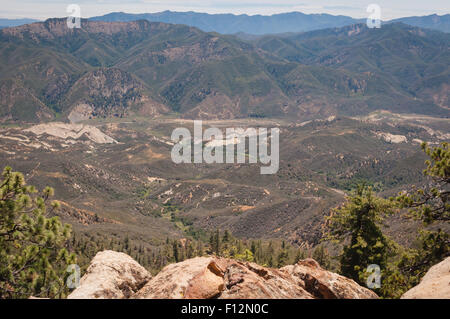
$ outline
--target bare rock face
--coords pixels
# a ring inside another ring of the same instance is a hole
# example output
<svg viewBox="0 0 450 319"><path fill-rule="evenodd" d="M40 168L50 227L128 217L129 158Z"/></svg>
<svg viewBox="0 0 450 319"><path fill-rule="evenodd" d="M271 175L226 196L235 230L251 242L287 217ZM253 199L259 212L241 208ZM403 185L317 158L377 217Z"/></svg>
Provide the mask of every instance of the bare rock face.
<svg viewBox="0 0 450 319"><path fill-rule="evenodd" d="M187 293L192 294L196 294L197 298L210 298L219 293L221 283L223 286L223 280L210 270L208 266L213 259L205 257L198 257L180 263L172 264L167 266L157 275L151 280L138 292L132 297L136 298L159 299L178 299L185 298ZM194 283L201 285L195 293L192 287ZM190 289L188 290L189 285Z"/></svg>
<svg viewBox="0 0 450 319"><path fill-rule="evenodd" d="M424 277L422 279L419 285L416 286L405 293L401 298L404 299L450 299L450 256L443 261L431 267Z"/></svg>
<svg viewBox="0 0 450 319"><path fill-rule="evenodd" d="M169 265L153 278L131 298L158 299L174 298L179 299L205 299L209 298L230 299L303 299L332 298L377 298L376 294L367 289L360 286L354 281L322 269L315 261L311 259L299 262L297 265L285 267L279 270L263 267L253 263L243 262L223 258L209 257L198 257L180 263Z"/></svg>
<svg viewBox="0 0 450 319"><path fill-rule="evenodd" d="M226 288L222 293L221 298L226 299L313 299L312 295L297 283L297 281L290 275L279 270L266 268L253 263L245 263L229 261L225 273L224 279Z"/></svg>
<svg viewBox="0 0 450 319"><path fill-rule="evenodd" d="M98 253L93 259L85 274L80 281L80 286L73 291L68 297L68 299L119 299L128 298L146 284L151 278L150 273L127 254L111 251L104 251Z"/></svg>
<svg viewBox="0 0 450 319"><path fill-rule="evenodd" d="M33 133L38 136L46 134L55 137L69 141L75 141L85 137L91 141L98 144L108 144L117 143L117 141L102 132L96 127L88 125L80 124L71 124L60 122L53 122L49 123L41 124L36 125L24 130L24 132L29 132Z"/></svg>
<svg viewBox="0 0 450 319"><path fill-rule="evenodd" d="M372 291L359 285L354 281L350 279L332 272L327 271L321 268L319 264L314 259L306 259L298 262L296 265L292 265L281 268L280 270L289 274L296 278L297 278L299 285L306 290L316 298L321 299L375 299L379 297Z"/></svg>

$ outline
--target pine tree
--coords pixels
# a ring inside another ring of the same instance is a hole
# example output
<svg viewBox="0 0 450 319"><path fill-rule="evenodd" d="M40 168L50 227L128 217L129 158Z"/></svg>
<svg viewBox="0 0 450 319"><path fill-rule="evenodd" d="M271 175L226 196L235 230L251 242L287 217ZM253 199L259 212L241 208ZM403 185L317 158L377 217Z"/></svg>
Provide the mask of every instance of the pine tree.
<svg viewBox="0 0 450 319"><path fill-rule="evenodd" d="M318 245L314 250L312 255L313 259L317 261L320 265L321 267L325 269L330 270L331 262L331 258L326 248L322 245Z"/></svg>
<svg viewBox="0 0 450 319"><path fill-rule="evenodd" d="M200 241L198 241L196 251L197 256L202 256L204 255L204 251L202 242Z"/></svg>
<svg viewBox="0 0 450 319"><path fill-rule="evenodd" d="M442 143L440 147L430 148L425 142L421 145L423 150L431 159L426 161L427 168L423 171L424 175L429 177L431 181L431 186L411 192L405 192L401 194L395 199L401 208L406 208L410 209L410 216L415 219L422 221L425 227L426 226L439 222L449 223L450 219L450 149L448 143ZM428 267L450 255L450 235L439 228L437 231L429 231L421 230L419 239L422 244L421 263L424 267Z"/></svg>
<svg viewBox="0 0 450 319"><path fill-rule="evenodd" d="M220 234L219 229L217 229L213 239L213 249L214 253L218 256L220 256L220 248L221 244L220 239Z"/></svg>
<svg viewBox="0 0 450 319"><path fill-rule="evenodd" d="M302 260L306 258L306 254L303 249L298 249L294 262L294 263L298 263L301 259Z"/></svg>
<svg viewBox="0 0 450 319"><path fill-rule="evenodd" d="M36 296L53 298L64 297L67 292L65 285L65 280L69 274L65 272L68 264L76 263L76 258L74 254L69 254L65 247L71 233L70 225L62 224L58 217L48 217L47 208L49 199L53 194L53 189L48 187L43 190L42 195L37 195L37 190L32 186L27 186L22 173L14 172L10 167L6 167L3 173L3 181L0 185L0 299L7 298L26 298L32 295ZM55 201L51 206L54 211L59 205Z"/></svg>
<svg viewBox="0 0 450 319"><path fill-rule="evenodd" d="M251 243L251 247L250 249L253 255L257 254L256 253L256 245L255 241L252 241Z"/></svg>
<svg viewBox="0 0 450 319"><path fill-rule="evenodd" d="M366 268L373 263L379 265L381 269L386 269L387 260L390 250L388 238L382 233L381 228L384 214L391 211L391 204L385 200L374 196L370 188L360 185L354 195L349 197L346 203L340 208L333 212L331 216L328 218L330 230L329 237L336 240L342 240L349 239L349 243L344 246L341 258L341 273L365 286Z"/></svg>
<svg viewBox="0 0 450 319"><path fill-rule="evenodd" d="M431 148L424 142L421 147L430 159L426 161L427 168L422 172L430 179L428 185L423 188L401 193L395 198L391 198L392 202L397 204L401 208L405 208L409 209L409 217L421 221L424 227L433 224L450 222L450 151L448 143L443 143L438 147ZM399 297L405 291L418 284L430 267L444 259L450 255L450 236L447 232L440 229L432 230L420 229L417 238L418 246L414 249L406 249L400 248L402 251L399 259L390 264L390 274L387 279L389 285L383 287L383 293L388 296L393 297Z"/></svg>
<svg viewBox="0 0 450 319"><path fill-rule="evenodd" d="M179 255L178 242L175 240L174 240L172 245L173 251L173 255L175 262L179 262L180 260Z"/></svg>
<svg viewBox="0 0 450 319"><path fill-rule="evenodd" d="M288 261L289 256L287 250L282 248L278 255L277 260L277 267L280 268L286 266Z"/></svg>
<svg viewBox="0 0 450 319"><path fill-rule="evenodd" d="M231 236L228 230L225 230L224 233L223 237L222 242L227 243L230 241Z"/></svg>
<svg viewBox="0 0 450 319"><path fill-rule="evenodd" d="M192 241L188 241L186 251L186 257L189 259L194 257L194 252L195 254L194 248L191 242Z"/></svg>
<svg viewBox="0 0 450 319"><path fill-rule="evenodd" d="M245 249L243 253L242 254L238 254L234 257L237 259L243 261L252 262L254 261L254 257L252 252L248 249Z"/></svg>
<svg viewBox="0 0 450 319"><path fill-rule="evenodd" d="M273 261L273 257L271 254L269 257L268 263L268 267L271 267L271 269L274 265Z"/></svg>

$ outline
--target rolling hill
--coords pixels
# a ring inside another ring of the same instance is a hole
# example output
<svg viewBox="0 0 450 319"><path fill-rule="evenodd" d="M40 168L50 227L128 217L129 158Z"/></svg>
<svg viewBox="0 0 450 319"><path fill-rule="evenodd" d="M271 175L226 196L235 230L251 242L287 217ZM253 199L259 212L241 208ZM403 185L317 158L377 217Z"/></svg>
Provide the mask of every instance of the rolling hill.
<svg viewBox="0 0 450 319"><path fill-rule="evenodd" d="M450 113L448 106L449 51L450 35L399 24L389 24L380 29L369 29L363 24L281 36L268 36L247 42L234 36L207 33L185 25L174 25L143 20L131 22L107 22L83 20L81 29L68 29L65 19L51 19L47 21L0 30L0 117L3 122L37 122L59 117L78 120L99 117L121 117L133 114L144 114L152 117L168 113L179 113L182 117L209 119L255 117L283 117L308 119L338 115L362 115L381 109L402 113L432 114L447 117Z"/></svg>
<svg viewBox="0 0 450 319"><path fill-rule="evenodd" d="M372 84L367 86L367 93L376 94L377 98L368 102L369 107L381 104L389 105L392 110L401 112L406 108L415 113L423 113L423 107L426 102L428 108L434 109L437 113L440 107L448 110L448 83L450 82L449 35L443 33L407 26L400 23L386 25L379 29L369 29L363 25L356 25L340 28L322 30L282 37L267 36L257 40L256 45L262 49L282 57L290 61L308 65L330 67L337 70L346 70L360 74L367 74Z"/></svg>
<svg viewBox="0 0 450 319"><path fill-rule="evenodd" d="M366 19L357 19L346 16L338 16L327 14L306 14L299 12L293 12L270 15L271 16L257 15L214 14L191 12L183 12L163 11L165 12L151 13L133 14L121 12L115 12L100 16L89 18L92 20L110 22L129 22L143 19L153 22L161 22L175 24L184 24L196 27L204 31L209 32L213 31L224 34L229 34L242 33L252 35L260 35L277 34L295 32L305 32L329 28L341 27L359 23L364 23ZM396 23L401 22L413 26L446 32L450 32L450 14L442 15L433 14L426 16L406 17L385 21L382 24Z"/></svg>
<svg viewBox="0 0 450 319"><path fill-rule="evenodd" d="M346 16L337 16L326 14L306 14L299 12L295 12L276 14L268 16L258 15L213 14L190 12L181 12L165 11L156 13L132 14L121 12L116 12L96 17L89 18L90 20L112 22L127 22L139 20L147 20L153 22L161 22L175 24L183 24L195 27L207 32L213 31L224 34L232 34L242 32L255 35L280 33L289 32L303 32L320 29L334 27L339 27L356 23L362 21Z"/></svg>
<svg viewBox="0 0 450 319"><path fill-rule="evenodd" d="M399 22L422 28L426 28L440 31L445 32L450 32L450 14L442 15L432 14L434 15L423 16L407 17L391 20L392 23Z"/></svg>
<svg viewBox="0 0 450 319"><path fill-rule="evenodd" d="M38 22L38 21L39 20L26 18L22 19L8 19L0 18L0 25L2 28L9 27L13 27L31 23Z"/></svg>
<svg viewBox="0 0 450 319"><path fill-rule="evenodd" d="M257 15L213 14L194 12L176 12L167 10L163 12L134 14L121 12L114 12L101 16L89 18L94 21L115 22L130 22L140 20L147 20L151 22L160 22L174 24L183 24L195 27L206 32L216 32L224 34L232 34L241 33L255 36L256 35L279 34L293 32L305 32L328 28L341 27L358 23L364 23L366 19L356 19L348 16L324 14L306 14L299 12L292 12L270 15L271 16ZM413 26L445 32L450 32L450 14L440 15L434 14L426 16L403 17L382 22L385 24L401 22ZM12 27L37 22L39 21L35 19L0 19L0 28Z"/></svg>

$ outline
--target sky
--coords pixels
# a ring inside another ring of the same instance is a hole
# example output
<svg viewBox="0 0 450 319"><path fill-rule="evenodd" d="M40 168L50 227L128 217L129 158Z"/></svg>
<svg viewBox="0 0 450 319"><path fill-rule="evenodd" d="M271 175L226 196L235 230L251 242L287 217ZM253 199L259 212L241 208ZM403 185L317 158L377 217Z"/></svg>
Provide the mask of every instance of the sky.
<svg viewBox="0 0 450 319"><path fill-rule="evenodd" d="M386 20L408 16L420 16L436 13L440 15L450 13L450 0L332 0L245 0L158 0L57 0L0 0L0 18L33 18L42 20L52 17L64 17L68 15L66 9L69 4L78 4L81 9L81 16L86 18L120 11L130 13L150 13L168 10L175 11L191 11L211 13L257 14L268 15L285 12L299 11L305 13L326 13L336 15L345 15L357 18L365 18L369 15L366 11L367 6L372 3L378 4L381 9L381 19Z"/></svg>

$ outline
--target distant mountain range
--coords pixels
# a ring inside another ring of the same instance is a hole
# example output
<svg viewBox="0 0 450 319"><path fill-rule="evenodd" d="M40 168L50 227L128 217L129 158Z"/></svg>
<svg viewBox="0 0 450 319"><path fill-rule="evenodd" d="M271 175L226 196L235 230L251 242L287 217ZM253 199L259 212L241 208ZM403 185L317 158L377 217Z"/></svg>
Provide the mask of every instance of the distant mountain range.
<svg viewBox="0 0 450 319"><path fill-rule="evenodd" d="M367 19L356 19L346 16L338 16L326 14L306 14L299 12L294 12L270 15L271 16L253 15L213 14L190 12L179 12L166 11L157 13L132 14L120 12L112 13L102 16L90 18L95 21L116 22L126 22L144 19L153 22L160 22L176 24L183 24L196 27L204 31L209 32L213 31L224 34L228 34L243 33L256 35L269 34L276 34L290 32L304 32L328 28L341 27L348 25L360 23L364 23ZM445 32L450 32L450 14L440 16L435 14L427 16L402 18L384 22L385 23L402 22L408 25L437 30Z"/></svg>
<svg viewBox="0 0 450 319"><path fill-rule="evenodd" d="M136 113L151 117L173 111L186 118L220 119L246 117L284 117L306 119L336 115L359 115L382 109L403 113L416 113L449 116L450 50L450 34L413 27L399 23L389 24L380 29L369 29L363 24L281 36L271 35L245 41L233 36L205 32L193 27L140 20L133 22L109 22L82 20L82 29L67 29L66 19L50 19L44 22L0 30L0 122L37 122L55 118L67 118L75 121L98 117L121 117Z"/></svg>
<svg viewBox="0 0 450 319"><path fill-rule="evenodd" d="M13 27L31 23L36 22L40 21L39 20L33 19L26 19L28 18L20 19L1 19L0 17L0 28Z"/></svg>
<svg viewBox="0 0 450 319"><path fill-rule="evenodd" d="M255 15L213 14L190 12L179 12L166 11L157 13L131 14L121 12L111 13L103 16L90 18L95 21L116 22L126 22L138 20L147 20L153 22L160 22L176 24L183 24L196 27L203 31L210 32L212 31L224 34L232 34L242 32L255 35L281 33L288 32L301 32L334 27L340 27L360 22L363 20L356 20L347 16L335 16L327 14L306 14L299 12L276 14L269 16Z"/></svg>
<svg viewBox="0 0 450 319"><path fill-rule="evenodd" d="M406 24L419 27L424 28L432 29L444 32L450 32L450 14L440 16L435 14L427 16L412 17L408 17L392 20L389 22L402 22Z"/></svg>
<svg viewBox="0 0 450 319"><path fill-rule="evenodd" d="M151 22L159 22L175 24L183 24L196 27L205 32L216 32L224 34L233 34L240 33L252 35L277 34L291 32L304 32L328 28L341 27L348 25L360 23L364 23L366 19L355 19L348 16L338 16L327 14L306 14L299 12L295 12L276 14L270 16L256 15L212 14L192 12L183 12L163 11L165 12L152 13L134 14L119 12L110 13L102 16L89 18L94 21L117 22L128 22L140 20L147 20ZM436 30L444 32L450 32L450 14L442 15L433 14L433 15L414 17L406 17L383 22L390 23L402 22L409 25ZM17 26L38 21L31 19L0 19L0 28Z"/></svg>

